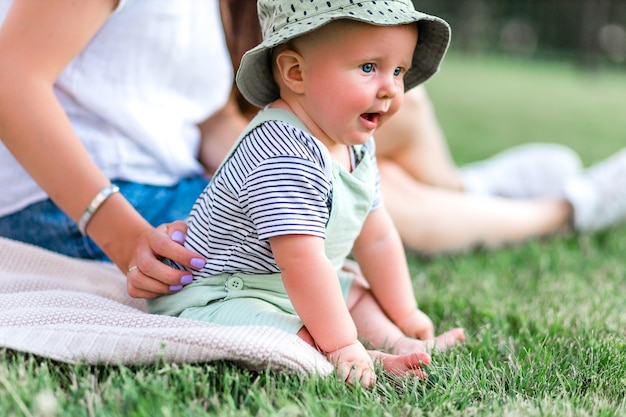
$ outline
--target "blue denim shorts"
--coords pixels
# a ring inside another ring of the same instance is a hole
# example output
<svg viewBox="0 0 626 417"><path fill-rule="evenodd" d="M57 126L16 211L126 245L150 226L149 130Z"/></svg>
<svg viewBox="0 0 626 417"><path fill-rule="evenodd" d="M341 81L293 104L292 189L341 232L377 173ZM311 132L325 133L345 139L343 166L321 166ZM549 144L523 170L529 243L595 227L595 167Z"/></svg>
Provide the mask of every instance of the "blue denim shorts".
<svg viewBox="0 0 626 417"><path fill-rule="evenodd" d="M109 260L100 248L89 238L82 235L75 223L49 199L31 205L20 211L0 218L0 236L39 246L52 251L74 257L107 261ZM197 177L183 180L173 186L155 186L123 181L111 181L117 185L124 196L148 222L155 226L174 221L186 219L197 198L209 182L208 178L202 177Z"/></svg>

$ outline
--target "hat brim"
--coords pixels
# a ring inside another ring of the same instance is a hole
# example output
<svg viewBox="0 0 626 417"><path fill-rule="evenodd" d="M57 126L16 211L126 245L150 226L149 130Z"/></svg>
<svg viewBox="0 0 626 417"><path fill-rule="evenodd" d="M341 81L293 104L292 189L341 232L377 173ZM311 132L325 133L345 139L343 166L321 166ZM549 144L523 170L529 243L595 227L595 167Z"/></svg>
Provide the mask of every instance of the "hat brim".
<svg viewBox="0 0 626 417"><path fill-rule="evenodd" d="M411 69L405 74L404 82L406 91L424 82L437 72L440 64L448 48L450 40L450 27L443 19L414 10L390 10L391 2L362 1L356 4L318 15L312 14L306 18L293 22L273 33L260 44L243 55L236 77L237 86L242 95L252 104L263 107L279 98L279 89L273 78L271 58L273 48L292 39L312 31L334 20L349 19L380 26L393 26L404 24L417 23L419 32L417 45L413 57ZM362 11L362 3L369 3L367 7L374 13L364 15Z"/></svg>

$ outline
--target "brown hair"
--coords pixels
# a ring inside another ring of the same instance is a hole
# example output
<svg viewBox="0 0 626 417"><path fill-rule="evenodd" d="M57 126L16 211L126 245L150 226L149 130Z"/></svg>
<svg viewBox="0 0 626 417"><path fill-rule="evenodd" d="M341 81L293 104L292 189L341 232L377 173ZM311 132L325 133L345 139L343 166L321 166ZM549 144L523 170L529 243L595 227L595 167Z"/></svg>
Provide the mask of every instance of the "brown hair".
<svg viewBox="0 0 626 417"><path fill-rule="evenodd" d="M220 0L220 5L226 40L235 72L239 66L242 57L245 52L258 44L262 41L262 34L257 15L256 5L256 1L244 0ZM243 113L249 115L257 112L258 108L247 101L234 86L233 94L235 94L239 105Z"/></svg>

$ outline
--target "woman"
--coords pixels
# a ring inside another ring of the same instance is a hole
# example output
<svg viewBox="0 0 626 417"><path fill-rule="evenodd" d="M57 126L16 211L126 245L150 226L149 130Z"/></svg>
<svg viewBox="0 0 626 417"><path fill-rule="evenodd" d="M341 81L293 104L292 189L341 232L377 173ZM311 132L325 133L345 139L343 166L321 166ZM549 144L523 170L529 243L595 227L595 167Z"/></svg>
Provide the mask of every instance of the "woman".
<svg viewBox="0 0 626 417"><path fill-rule="evenodd" d="M180 288L188 278L158 261L165 256L192 268L204 266L204 260L171 241L182 241L184 223L174 221L185 217L199 192L207 185L206 171L211 171L221 158L220 150L227 148L246 122L230 95L233 75L217 2L155 2L123 1L41 3L29 0L1 0L0 5L0 129L0 180L4 184L0 205L0 235L32 243L67 255L96 259L111 259L123 272L129 271L128 292L133 297L149 297Z"/></svg>

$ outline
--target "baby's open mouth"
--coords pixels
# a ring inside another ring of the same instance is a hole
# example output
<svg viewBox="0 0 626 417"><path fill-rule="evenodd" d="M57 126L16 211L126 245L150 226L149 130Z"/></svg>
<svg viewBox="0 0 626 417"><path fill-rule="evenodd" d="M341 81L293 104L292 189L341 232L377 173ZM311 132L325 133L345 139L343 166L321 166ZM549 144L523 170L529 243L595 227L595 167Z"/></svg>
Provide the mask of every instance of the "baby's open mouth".
<svg viewBox="0 0 626 417"><path fill-rule="evenodd" d="M377 113L363 113L362 115L361 113L361 117L368 121L372 122L376 122L379 116L379 114Z"/></svg>

